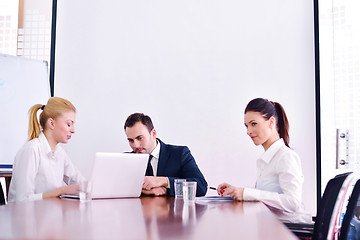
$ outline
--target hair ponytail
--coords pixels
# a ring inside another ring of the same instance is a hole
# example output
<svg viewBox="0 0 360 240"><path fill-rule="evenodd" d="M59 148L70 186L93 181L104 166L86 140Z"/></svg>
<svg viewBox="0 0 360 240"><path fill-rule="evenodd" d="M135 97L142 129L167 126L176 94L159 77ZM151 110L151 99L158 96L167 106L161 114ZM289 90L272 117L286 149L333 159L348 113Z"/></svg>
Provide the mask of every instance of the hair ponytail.
<svg viewBox="0 0 360 240"><path fill-rule="evenodd" d="M38 137L40 133L40 126L37 118L37 114L38 110L42 108L42 105L40 104L36 104L29 109L29 122L28 137L28 141Z"/></svg>
<svg viewBox="0 0 360 240"><path fill-rule="evenodd" d="M54 119L61 115L64 111L72 111L76 112L76 109L71 102L65 99L57 97L51 97L48 101L46 105L37 104L33 106L29 109L29 122L28 137L28 141L38 137L41 132L40 125L43 131L46 127L46 123L49 118L53 118ZM38 121L37 117L37 113L39 109L43 110L40 116Z"/></svg>
<svg viewBox="0 0 360 240"><path fill-rule="evenodd" d="M289 144L290 140L289 133L289 123L285 112L283 108L280 104L276 102L272 102L266 99L261 98L257 98L250 101L245 109L245 113L252 111L261 113L261 114L266 120L270 119L273 115L276 120L277 124L277 130L280 137L281 138L283 138L285 145L290 148Z"/></svg>
<svg viewBox="0 0 360 240"><path fill-rule="evenodd" d="M277 124L278 132L280 136L280 138L283 138L284 142L287 147L291 147L289 145L290 140L289 133L289 123L285 112L281 104L280 104L276 102L272 102L275 108L277 115Z"/></svg>

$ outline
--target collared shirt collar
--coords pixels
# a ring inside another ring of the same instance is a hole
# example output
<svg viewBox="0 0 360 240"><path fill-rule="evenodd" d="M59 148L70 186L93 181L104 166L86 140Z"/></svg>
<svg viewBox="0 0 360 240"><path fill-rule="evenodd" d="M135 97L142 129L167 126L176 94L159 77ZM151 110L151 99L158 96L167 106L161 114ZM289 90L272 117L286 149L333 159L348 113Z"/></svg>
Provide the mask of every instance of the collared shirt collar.
<svg viewBox="0 0 360 240"><path fill-rule="evenodd" d="M38 138L41 145L41 151L46 155L51 158L55 158L56 153L57 151L58 146L57 144L53 153L51 149L51 148L45 135L43 132L41 132Z"/></svg>
<svg viewBox="0 0 360 240"><path fill-rule="evenodd" d="M265 162L267 163L271 162L270 161L276 153L281 147L285 146L285 144L282 138L280 138L280 139L273 143L263 154L260 158L261 159Z"/></svg>
<svg viewBox="0 0 360 240"><path fill-rule="evenodd" d="M160 145L161 145L159 141L156 139L156 142L157 144L155 148L150 154L151 155L156 158L159 159L160 151Z"/></svg>

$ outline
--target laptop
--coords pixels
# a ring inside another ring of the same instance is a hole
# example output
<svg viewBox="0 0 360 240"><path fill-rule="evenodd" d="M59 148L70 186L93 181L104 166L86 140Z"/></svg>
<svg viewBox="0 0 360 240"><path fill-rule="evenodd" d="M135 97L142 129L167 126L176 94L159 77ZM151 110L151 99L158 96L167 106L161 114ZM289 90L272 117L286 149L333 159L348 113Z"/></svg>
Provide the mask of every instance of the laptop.
<svg viewBox="0 0 360 240"><path fill-rule="evenodd" d="M92 169L91 179L92 189L92 199L117 198L139 197L141 193L143 183L149 155L147 154L123 153L104 153L98 152L96 154ZM64 195L61 197L66 197L79 198L79 195Z"/></svg>

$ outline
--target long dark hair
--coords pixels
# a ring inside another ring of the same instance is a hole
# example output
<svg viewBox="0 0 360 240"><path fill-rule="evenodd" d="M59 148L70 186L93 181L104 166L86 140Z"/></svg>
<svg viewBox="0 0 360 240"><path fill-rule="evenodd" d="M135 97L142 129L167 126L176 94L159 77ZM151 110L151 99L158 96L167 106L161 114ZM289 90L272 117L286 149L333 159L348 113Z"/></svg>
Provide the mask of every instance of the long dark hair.
<svg viewBox="0 0 360 240"><path fill-rule="evenodd" d="M277 130L279 134L280 138L283 138L285 145L290 148L289 144L290 140L289 133L289 124L284 108L279 103L270 101L266 99L261 98L258 98L251 100L246 107L244 113L246 113L250 111L257 112L261 113L261 114L266 120L270 119L273 115L276 120L277 124Z"/></svg>

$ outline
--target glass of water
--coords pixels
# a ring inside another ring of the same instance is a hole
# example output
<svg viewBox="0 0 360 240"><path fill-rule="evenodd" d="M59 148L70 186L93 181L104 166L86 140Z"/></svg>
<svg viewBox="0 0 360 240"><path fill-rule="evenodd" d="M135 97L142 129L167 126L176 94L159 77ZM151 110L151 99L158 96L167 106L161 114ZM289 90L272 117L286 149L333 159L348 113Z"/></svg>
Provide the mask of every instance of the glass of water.
<svg viewBox="0 0 360 240"><path fill-rule="evenodd" d="M183 198L183 182L186 182L186 179L175 179L174 182L175 198Z"/></svg>
<svg viewBox="0 0 360 240"><path fill-rule="evenodd" d="M197 182L183 182L183 195L184 203L192 204L195 203L196 192L197 186Z"/></svg>
<svg viewBox="0 0 360 240"><path fill-rule="evenodd" d="M91 196L92 190L92 186L90 181L85 181L87 180L80 182L79 186L80 190L79 194L80 200L81 201L90 201L92 198L92 194Z"/></svg>

